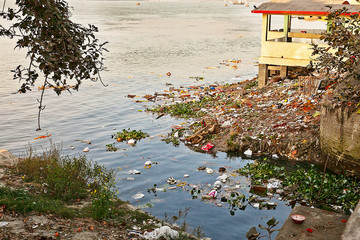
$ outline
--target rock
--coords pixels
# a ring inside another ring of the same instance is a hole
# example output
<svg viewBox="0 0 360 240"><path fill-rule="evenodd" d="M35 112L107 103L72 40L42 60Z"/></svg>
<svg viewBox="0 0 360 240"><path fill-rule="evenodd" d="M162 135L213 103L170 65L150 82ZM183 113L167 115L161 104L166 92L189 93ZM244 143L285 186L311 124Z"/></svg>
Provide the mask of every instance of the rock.
<svg viewBox="0 0 360 240"><path fill-rule="evenodd" d="M13 165L17 163L19 159L16 157L11 153L8 150L0 149L0 166L4 166L8 167Z"/></svg>

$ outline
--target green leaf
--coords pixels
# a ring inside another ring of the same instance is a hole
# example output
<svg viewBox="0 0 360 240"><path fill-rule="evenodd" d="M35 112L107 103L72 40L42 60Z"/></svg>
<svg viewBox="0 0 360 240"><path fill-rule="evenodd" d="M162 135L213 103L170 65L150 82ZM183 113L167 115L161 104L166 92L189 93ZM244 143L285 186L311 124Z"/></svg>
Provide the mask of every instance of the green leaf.
<svg viewBox="0 0 360 240"><path fill-rule="evenodd" d="M275 225L276 221L276 220L273 216L267 223L268 226L271 226Z"/></svg>

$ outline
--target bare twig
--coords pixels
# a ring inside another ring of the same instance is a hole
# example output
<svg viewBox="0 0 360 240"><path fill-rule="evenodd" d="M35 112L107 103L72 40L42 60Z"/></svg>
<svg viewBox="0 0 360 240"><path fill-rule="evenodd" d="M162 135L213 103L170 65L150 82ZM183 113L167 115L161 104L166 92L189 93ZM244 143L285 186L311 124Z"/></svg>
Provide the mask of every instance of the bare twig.
<svg viewBox="0 0 360 240"><path fill-rule="evenodd" d="M2 11L3 13L5 9L6 0L4 0Z"/></svg>
<svg viewBox="0 0 360 240"><path fill-rule="evenodd" d="M44 106L42 105L44 93L45 91L45 87L47 83L47 77L45 77L44 84L43 86L40 100L38 100L39 104L38 110L39 108L38 115L38 128L35 130L37 131L41 130L40 123L40 119L41 111L45 109L46 106Z"/></svg>

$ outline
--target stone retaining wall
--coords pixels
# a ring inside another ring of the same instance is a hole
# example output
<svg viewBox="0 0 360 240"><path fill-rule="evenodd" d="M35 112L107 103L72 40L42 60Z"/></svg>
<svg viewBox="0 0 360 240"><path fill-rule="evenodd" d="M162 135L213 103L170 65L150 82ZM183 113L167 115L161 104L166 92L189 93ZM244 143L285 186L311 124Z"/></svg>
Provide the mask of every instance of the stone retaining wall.
<svg viewBox="0 0 360 240"><path fill-rule="evenodd" d="M354 111L354 106L343 105L339 106L334 105L329 99L324 99L322 105L320 129L320 142L322 150L328 157L328 162L327 164L328 168L338 173L346 173L360 177L360 115Z"/></svg>

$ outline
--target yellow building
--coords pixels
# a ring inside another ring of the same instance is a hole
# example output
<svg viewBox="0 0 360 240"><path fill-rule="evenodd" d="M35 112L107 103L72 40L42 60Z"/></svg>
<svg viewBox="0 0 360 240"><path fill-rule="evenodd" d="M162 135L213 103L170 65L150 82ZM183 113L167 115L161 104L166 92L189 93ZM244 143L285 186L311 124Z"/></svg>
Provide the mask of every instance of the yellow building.
<svg viewBox="0 0 360 240"><path fill-rule="evenodd" d="M345 7L352 13L360 13L360 3L354 0L352 4L344 0L332 0L328 1L320 0L298 0L294 1L286 0L273 0L273 1L261 4L251 12L254 13L262 13L262 26L261 49L261 56L259 62L258 86L260 88L266 85L269 77L269 71L274 70L280 70L280 75L284 78L287 74L287 70L288 66L299 66L304 67L309 64L312 51L311 43L315 43L321 46L325 44L320 39L321 33L327 31L327 27L326 16L329 12L329 5L333 9L341 9Z"/></svg>

